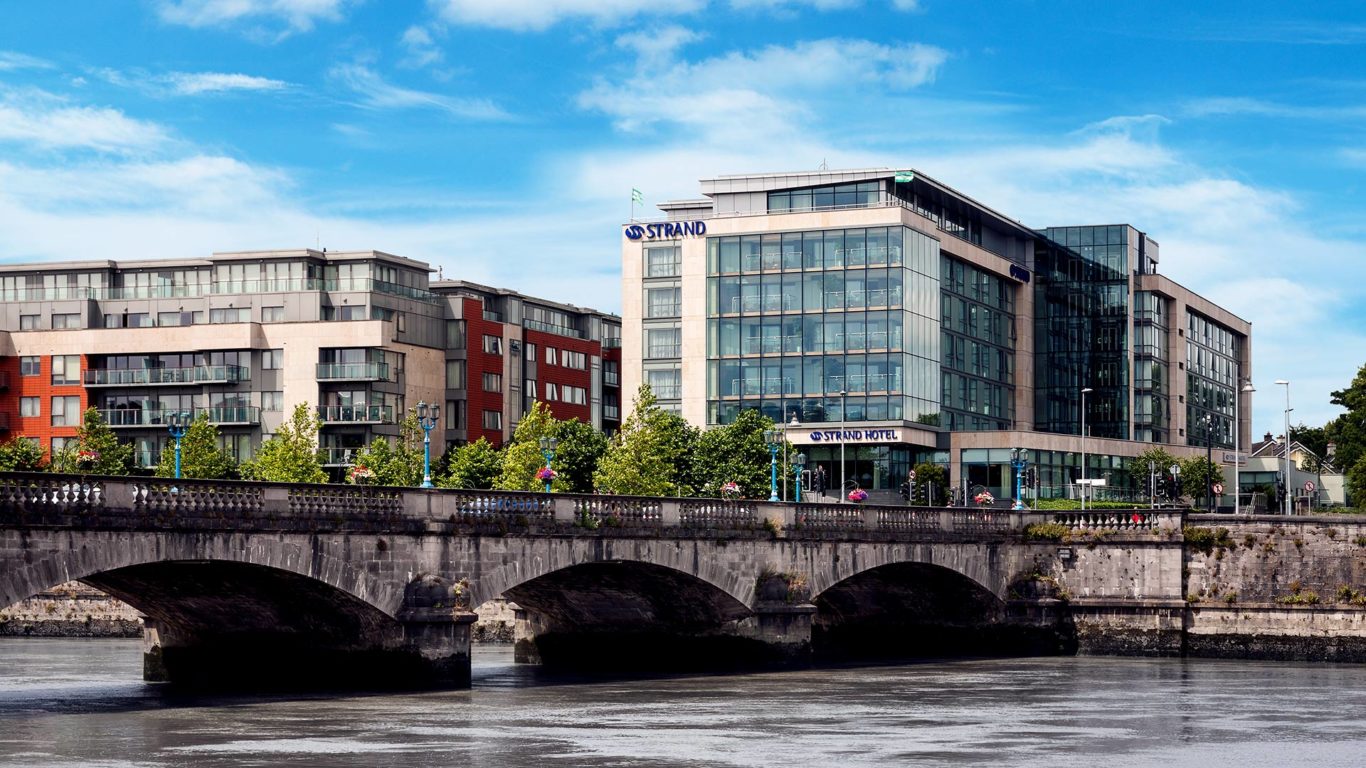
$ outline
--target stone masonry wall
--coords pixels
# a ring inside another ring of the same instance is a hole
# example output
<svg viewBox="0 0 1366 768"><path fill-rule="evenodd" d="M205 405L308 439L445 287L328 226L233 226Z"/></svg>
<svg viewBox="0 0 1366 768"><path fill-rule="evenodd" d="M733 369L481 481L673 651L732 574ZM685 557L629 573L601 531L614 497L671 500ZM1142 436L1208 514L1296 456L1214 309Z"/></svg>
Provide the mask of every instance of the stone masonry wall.
<svg viewBox="0 0 1366 768"><path fill-rule="evenodd" d="M0 636L89 637L142 637L142 624L138 612L130 606L100 591L76 582L70 582L8 607L0 608Z"/></svg>

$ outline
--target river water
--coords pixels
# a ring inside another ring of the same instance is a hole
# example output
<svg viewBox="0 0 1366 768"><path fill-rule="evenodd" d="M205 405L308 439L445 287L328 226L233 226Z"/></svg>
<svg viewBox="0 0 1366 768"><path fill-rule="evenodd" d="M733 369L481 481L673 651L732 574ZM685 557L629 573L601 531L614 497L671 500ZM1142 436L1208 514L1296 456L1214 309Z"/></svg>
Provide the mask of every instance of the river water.
<svg viewBox="0 0 1366 768"><path fill-rule="evenodd" d="M331 766L785 766L1164 766L1366 766L1366 666L1162 659L1072 658L964 660L744 675L597 680L550 676L513 662L508 647L477 648L471 690L400 695L257 697L181 697L140 682L140 640L0 639L0 766Z"/></svg>

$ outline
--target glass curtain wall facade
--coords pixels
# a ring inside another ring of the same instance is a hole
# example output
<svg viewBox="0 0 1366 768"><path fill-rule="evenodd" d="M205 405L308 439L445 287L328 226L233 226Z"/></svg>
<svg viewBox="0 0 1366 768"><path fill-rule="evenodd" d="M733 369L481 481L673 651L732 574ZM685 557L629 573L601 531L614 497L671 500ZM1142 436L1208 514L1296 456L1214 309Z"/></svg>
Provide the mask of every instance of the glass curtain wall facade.
<svg viewBox="0 0 1366 768"><path fill-rule="evenodd" d="M1239 355L1238 340L1232 332L1211 320L1194 312L1188 312L1187 335L1187 389L1186 396L1188 445L1205 446L1208 441L1213 447L1233 448L1234 410L1234 388L1236 381Z"/></svg>
<svg viewBox="0 0 1366 768"><path fill-rule="evenodd" d="M1081 433L1080 390L1089 386L1093 391L1086 397L1086 430L1091 436L1129 439L1128 290L1127 226L1089 226L1045 229L1046 239L1036 244L1035 311L1036 429L1072 435Z"/></svg>
<svg viewBox="0 0 1366 768"><path fill-rule="evenodd" d="M937 240L901 226L708 238L707 423L730 424L742 408L757 408L776 421L789 421L794 414L803 422L853 422L908 419L936 424L940 413L941 306L939 246Z"/></svg>
<svg viewBox="0 0 1366 768"><path fill-rule="evenodd" d="M1011 428L1013 420L1014 359L1013 346L1015 316L1012 286L1005 279L965 263L944 256L941 261L942 311L942 426L953 431L1007 430Z"/></svg>
<svg viewBox="0 0 1366 768"><path fill-rule="evenodd" d="M1134 376L1134 439L1149 442L1170 442L1170 410L1169 361L1167 341L1170 325L1169 317L1170 303L1166 297L1152 292L1136 292L1133 324Z"/></svg>

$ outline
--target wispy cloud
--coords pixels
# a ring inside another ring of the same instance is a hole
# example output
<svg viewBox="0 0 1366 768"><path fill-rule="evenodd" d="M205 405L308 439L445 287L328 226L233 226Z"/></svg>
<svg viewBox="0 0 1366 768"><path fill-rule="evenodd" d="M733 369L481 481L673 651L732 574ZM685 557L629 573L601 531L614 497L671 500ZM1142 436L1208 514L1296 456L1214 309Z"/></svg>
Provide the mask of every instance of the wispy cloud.
<svg viewBox="0 0 1366 768"><path fill-rule="evenodd" d="M699 11L707 5L707 0L433 0L441 19L454 24L481 26L518 31L542 31L562 21L573 20L607 26L644 16L674 16Z"/></svg>
<svg viewBox="0 0 1366 768"><path fill-rule="evenodd" d="M143 151L162 144L169 140L166 131L159 125L131 118L112 108L67 105L45 95L16 96L12 94L0 98L0 142L8 142L32 149L81 149L107 153L129 153Z"/></svg>
<svg viewBox="0 0 1366 768"><path fill-rule="evenodd" d="M279 80L237 73L191 73L175 72L166 76L167 81L177 93L188 95L234 91L278 91L288 87L288 83Z"/></svg>
<svg viewBox="0 0 1366 768"><path fill-rule="evenodd" d="M376 110L431 109L442 111L459 118L477 120L504 120L510 118L507 113L489 100L460 98L401 87L388 82L366 65L359 63L337 65L328 73L332 78L349 89L359 97L359 106Z"/></svg>
<svg viewBox="0 0 1366 768"><path fill-rule="evenodd" d="M0 71L9 71L23 69L40 69L51 68L52 64L46 60L17 52L7 51L0 51Z"/></svg>
<svg viewBox="0 0 1366 768"><path fill-rule="evenodd" d="M1189 25L1173 31L1176 38L1216 42L1263 44L1331 46L1347 45L1354 46L1366 43L1366 25L1346 23L1333 23L1279 19L1265 19L1252 23L1222 23L1216 26L1202 25Z"/></svg>
<svg viewBox="0 0 1366 768"><path fill-rule="evenodd" d="M250 23L284 24L283 29L275 30L274 39L281 39L294 32L308 32L320 21L338 21L343 17L345 8L352 4L351 0L157 0L157 13L164 22L197 28Z"/></svg>
<svg viewBox="0 0 1366 768"><path fill-rule="evenodd" d="M1188 102L1184 109L1185 114L1192 117L1251 116L1301 120L1337 120L1366 118L1366 106L1320 106L1287 104L1245 97L1211 97Z"/></svg>

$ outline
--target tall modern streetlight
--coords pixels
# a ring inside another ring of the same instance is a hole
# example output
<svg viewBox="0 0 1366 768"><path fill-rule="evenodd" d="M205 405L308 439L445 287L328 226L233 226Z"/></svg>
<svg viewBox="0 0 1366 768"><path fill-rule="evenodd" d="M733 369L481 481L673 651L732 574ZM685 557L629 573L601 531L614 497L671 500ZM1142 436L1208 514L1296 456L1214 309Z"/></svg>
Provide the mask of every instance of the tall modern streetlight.
<svg viewBox="0 0 1366 768"><path fill-rule="evenodd" d="M1028 450L1023 448L1015 448L1011 450L1011 465L1015 474L1015 501L1012 509L1018 510L1025 509L1022 499L1022 486L1024 471L1027 464Z"/></svg>
<svg viewBox="0 0 1366 768"><path fill-rule="evenodd" d="M777 485L777 456L778 450L783 441L783 434L779 429L771 428L763 432L765 441L769 448L771 456L771 493L769 502L780 502Z"/></svg>
<svg viewBox="0 0 1366 768"><path fill-rule="evenodd" d="M1207 449L1207 462L1205 470L1205 489L1206 509L1208 513L1213 513L1213 476L1212 453L1212 437L1213 413L1206 413L1203 418L1204 430L1206 435Z"/></svg>
<svg viewBox="0 0 1366 768"><path fill-rule="evenodd" d="M424 431L424 461L422 488L434 488L430 474L430 431L438 424L441 409L439 405L433 404L429 406L424 401L420 401L416 409L419 425Z"/></svg>
<svg viewBox="0 0 1366 768"><path fill-rule="evenodd" d="M847 391L842 388L839 393L841 398L840 419L840 489L839 493L842 504L846 499L845 476L845 452L846 432L845 428L846 420L846 401Z"/></svg>
<svg viewBox="0 0 1366 768"><path fill-rule="evenodd" d="M1240 387L1235 387L1234 451L1235 455L1235 480L1234 487L1235 505L1234 514L1240 514L1240 489L1241 456L1240 452L1241 414L1239 402L1239 393L1251 394L1256 391L1250 380L1244 380Z"/></svg>
<svg viewBox="0 0 1366 768"><path fill-rule="evenodd" d="M174 440L174 453L175 471L174 478L181 479L181 441L186 432L188 422L179 411L170 415L170 421L168 425L168 432Z"/></svg>
<svg viewBox="0 0 1366 768"><path fill-rule="evenodd" d="M1291 499L1292 483L1290 469L1291 464L1290 451L1290 412L1294 409L1290 408L1290 380L1276 380L1274 384L1286 386L1286 406L1284 416L1285 429L1283 450L1284 454L1284 476L1285 514L1289 517L1292 513Z"/></svg>
<svg viewBox="0 0 1366 768"><path fill-rule="evenodd" d="M546 493L551 493L553 478L553 472L552 463L555 456L558 443L557 438L546 436L539 439L539 446L542 454L545 460L545 479L544 484Z"/></svg>
<svg viewBox="0 0 1366 768"><path fill-rule="evenodd" d="M794 459L794 477L795 485L794 502L801 502L802 475L807 461L806 453L798 453Z"/></svg>
<svg viewBox="0 0 1366 768"><path fill-rule="evenodd" d="M1086 395L1093 392L1093 388L1085 387L1080 390L1081 398L1081 485L1081 509L1085 512L1088 486L1087 481L1087 461L1086 440L1087 436L1086 429Z"/></svg>

